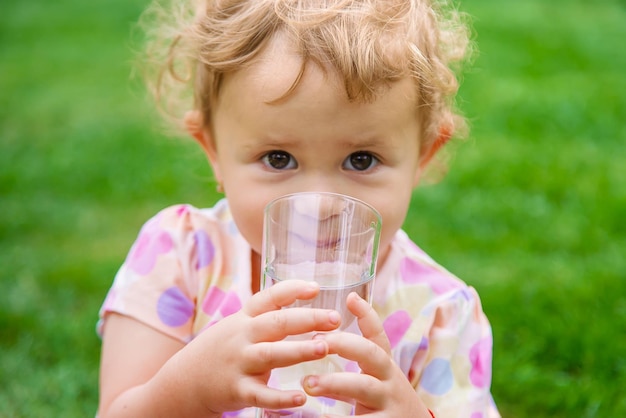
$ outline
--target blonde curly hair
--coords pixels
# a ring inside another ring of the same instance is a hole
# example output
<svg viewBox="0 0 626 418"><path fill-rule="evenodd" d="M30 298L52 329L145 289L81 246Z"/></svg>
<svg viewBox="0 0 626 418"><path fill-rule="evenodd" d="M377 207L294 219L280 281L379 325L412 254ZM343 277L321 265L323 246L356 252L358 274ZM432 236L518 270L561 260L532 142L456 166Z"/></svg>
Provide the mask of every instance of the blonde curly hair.
<svg viewBox="0 0 626 418"><path fill-rule="evenodd" d="M224 74L234 72L248 64L278 32L291 36L303 59L303 71L307 62L314 62L335 70L343 82L349 100L372 101L385 86L407 75L414 78L419 100L417 112L422 126L420 150L430 150L441 135L449 137L464 131L465 121L455 108L454 101L459 86L457 75L470 50L469 31L464 14L459 12L446 0L170 0L167 6L156 0L141 20L147 29L146 63L153 71L148 75L149 85L161 108L176 121L182 121L182 112L193 108L201 112L205 127L210 126L211 116ZM291 88L298 85L298 77Z"/></svg>

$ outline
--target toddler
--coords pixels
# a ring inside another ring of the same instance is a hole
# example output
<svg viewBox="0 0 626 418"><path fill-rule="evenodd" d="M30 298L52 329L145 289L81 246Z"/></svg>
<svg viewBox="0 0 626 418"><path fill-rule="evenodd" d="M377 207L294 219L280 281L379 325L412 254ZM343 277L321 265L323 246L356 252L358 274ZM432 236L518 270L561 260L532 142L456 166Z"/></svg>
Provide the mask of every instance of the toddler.
<svg viewBox="0 0 626 418"><path fill-rule="evenodd" d="M100 375L99 417L254 417L256 408L285 409L303 406L307 395L354 401L356 415L386 417L444 417L484 418L500 416L490 396L492 336L477 293L426 255L402 230L413 190L439 149L463 127L463 119L455 113L453 102L458 86L452 67L466 57L467 31L456 11L443 0L175 0L169 7L152 7L150 63L161 57L153 86L159 103L173 115L206 152L223 199L207 210L181 204L161 211L143 226L101 307L99 329L103 342ZM346 299L348 309L357 317L362 336L332 333L341 320L337 311L281 309L299 299L312 299L320 290L315 283L291 280L259 292L263 210L268 202L282 195L306 191L334 192L353 196L377 208L383 219L377 274L371 306L353 293ZM305 376L300 391L279 391L266 386L271 369L324 357L332 353L357 362L363 372ZM321 337L306 341L284 341L285 336L318 331Z"/></svg>

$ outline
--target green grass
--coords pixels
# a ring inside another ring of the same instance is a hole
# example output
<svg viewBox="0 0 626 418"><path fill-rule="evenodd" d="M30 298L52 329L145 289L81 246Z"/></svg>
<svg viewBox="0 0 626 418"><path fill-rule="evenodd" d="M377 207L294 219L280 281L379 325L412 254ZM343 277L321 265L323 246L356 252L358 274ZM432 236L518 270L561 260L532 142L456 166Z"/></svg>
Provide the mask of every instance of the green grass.
<svg viewBox="0 0 626 418"><path fill-rule="evenodd" d="M493 394L505 417L626 417L626 297L626 173L623 150L626 139L626 49L626 4L622 1L473 0L460 5L473 16L479 50L473 69L465 76L460 103L472 123L471 137L456 149L448 175L441 183L416 190L406 229L434 257L478 289L495 331ZM130 30L146 2L116 0L88 2L65 0L54 2L6 2L0 27L0 297L0 417L93 416L96 407L99 342L94 330L99 305L142 222L162 207L183 201L206 207L216 200L210 171L192 141L165 138L136 83L129 81L131 67Z"/></svg>

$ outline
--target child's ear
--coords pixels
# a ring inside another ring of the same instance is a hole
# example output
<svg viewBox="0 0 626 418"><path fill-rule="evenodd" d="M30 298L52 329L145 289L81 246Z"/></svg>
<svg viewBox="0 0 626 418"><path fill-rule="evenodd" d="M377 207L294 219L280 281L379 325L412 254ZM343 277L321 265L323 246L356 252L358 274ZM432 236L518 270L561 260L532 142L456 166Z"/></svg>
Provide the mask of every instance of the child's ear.
<svg viewBox="0 0 626 418"><path fill-rule="evenodd" d="M200 111L195 110L193 111L188 111L184 117L184 123L187 131L203 149L210 163L218 184L222 182L217 155L217 151L215 142L210 133L208 128L204 124L202 115Z"/></svg>
<svg viewBox="0 0 626 418"><path fill-rule="evenodd" d="M452 129L448 126L444 125L440 127L438 136L437 137L430 146L429 148L425 149L423 154L424 155L420 156L419 164L414 181L414 187L418 184L422 174L426 168L433 158L442 147L451 139L452 135Z"/></svg>

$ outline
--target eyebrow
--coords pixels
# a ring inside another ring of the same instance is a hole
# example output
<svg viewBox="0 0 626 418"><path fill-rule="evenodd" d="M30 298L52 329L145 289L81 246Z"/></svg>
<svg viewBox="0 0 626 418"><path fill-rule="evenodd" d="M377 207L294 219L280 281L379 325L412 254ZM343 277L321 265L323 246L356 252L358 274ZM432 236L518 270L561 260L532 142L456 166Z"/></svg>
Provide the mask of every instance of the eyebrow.
<svg viewBox="0 0 626 418"><path fill-rule="evenodd" d="M357 148L361 147L364 148L384 146L391 146L390 141L384 139L379 137L368 137L370 138L358 139L351 139L339 140L338 144L346 147L347 148Z"/></svg>
<svg viewBox="0 0 626 418"><path fill-rule="evenodd" d="M272 147L278 147L276 148L287 147L292 146L298 143L300 141L296 140L287 138L281 139L283 138L267 138L263 139L263 146Z"/></svg>
<svg viewBox="0 0 626 418"><path fill-rule="evenodd" d="M385 138L377 137L370 137L361 139L349 138L338 138L335 143L337 147L345 148L345 149L381 147L381 146L393 148L393 143ZM261 146L269 149L274 148L278 149L294 147L300 144L300 140L294 139L287 137L282 138L278 137L272 138L264 138L261 144L255 141L253 141L242 145L242 148L249 150Z"/></svg>

